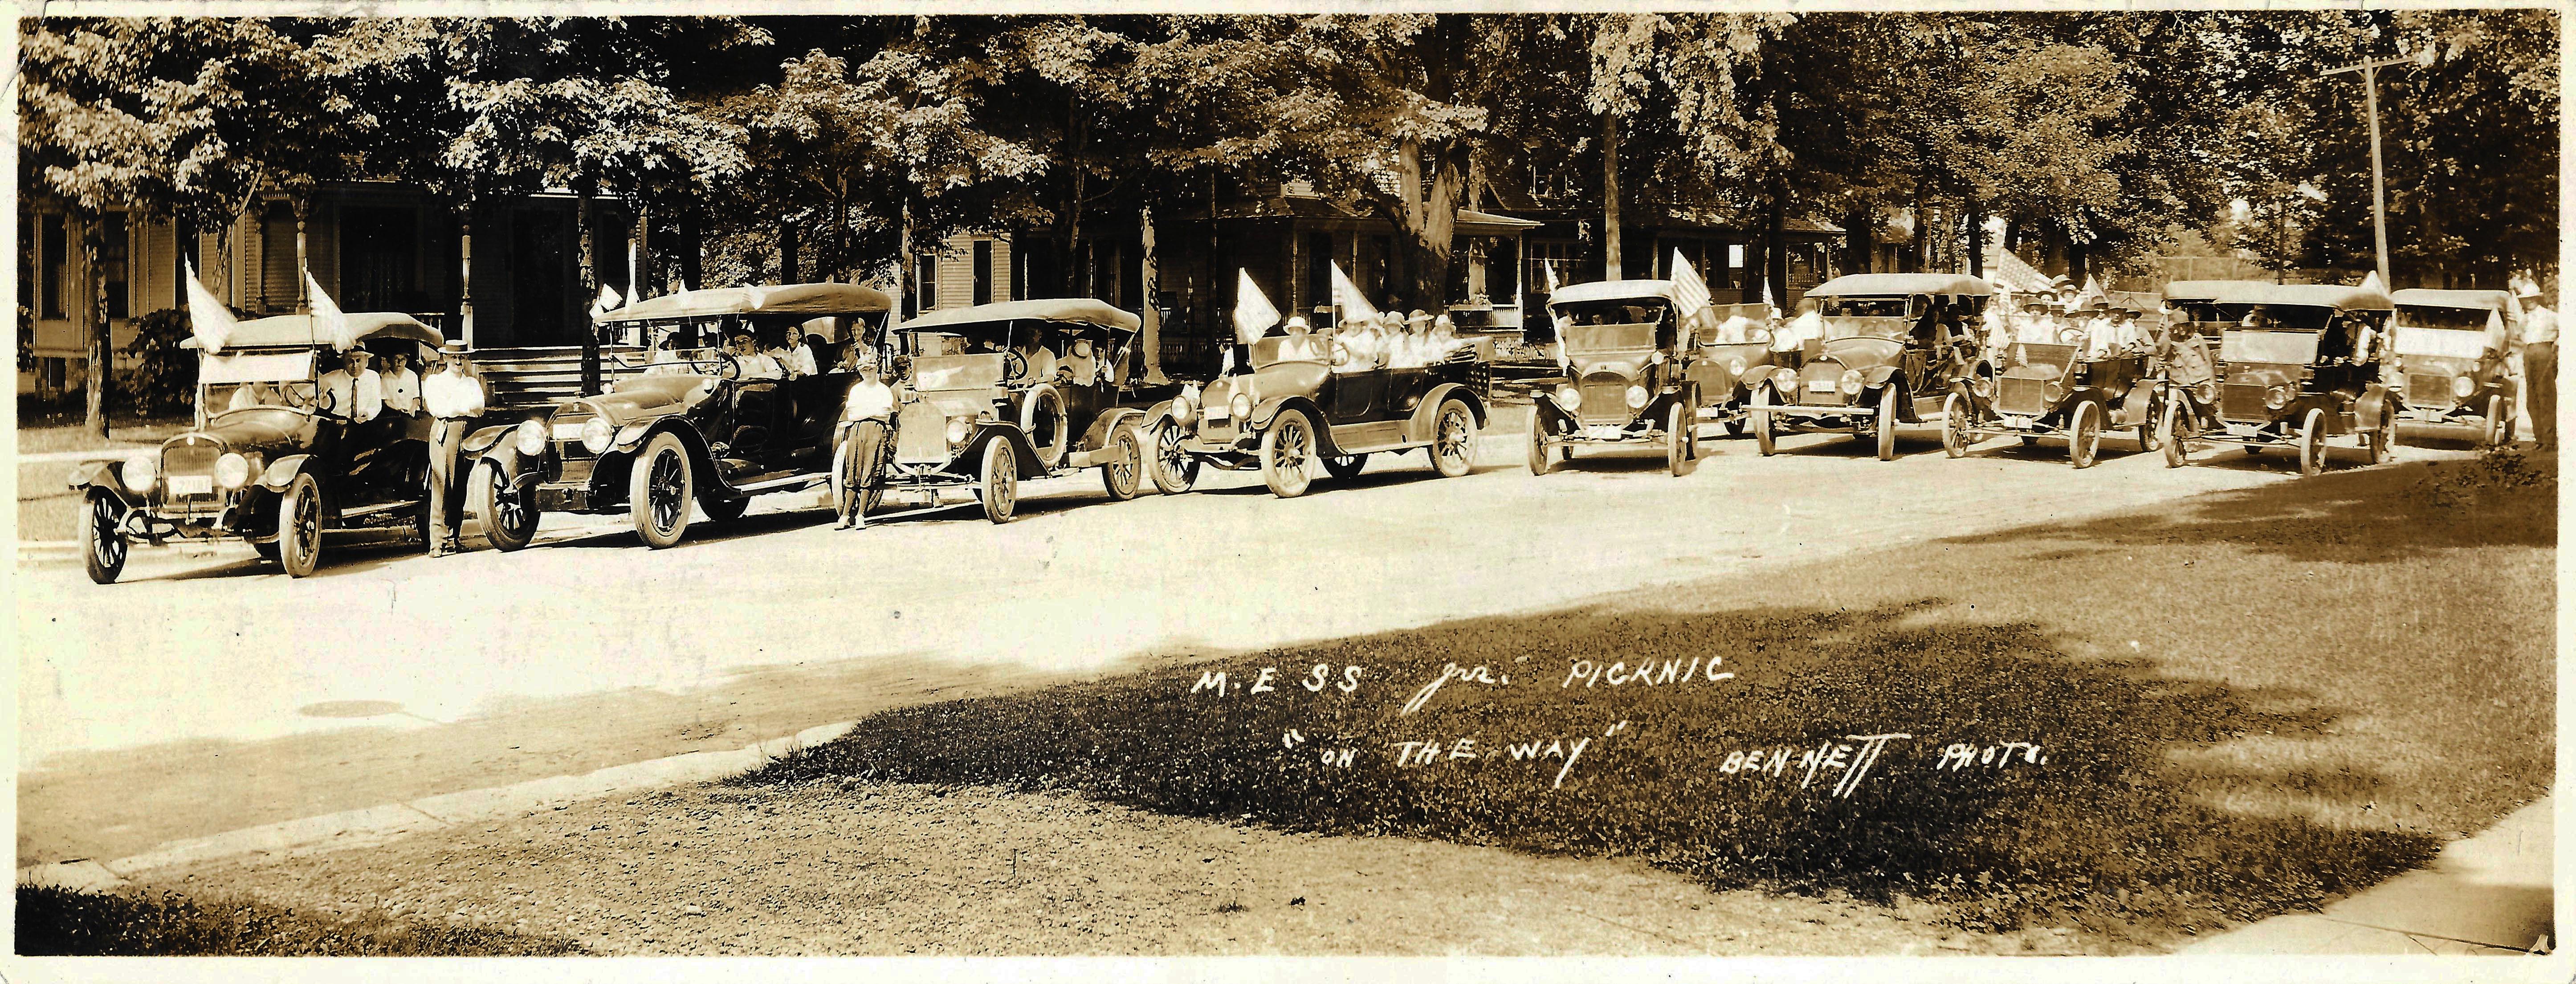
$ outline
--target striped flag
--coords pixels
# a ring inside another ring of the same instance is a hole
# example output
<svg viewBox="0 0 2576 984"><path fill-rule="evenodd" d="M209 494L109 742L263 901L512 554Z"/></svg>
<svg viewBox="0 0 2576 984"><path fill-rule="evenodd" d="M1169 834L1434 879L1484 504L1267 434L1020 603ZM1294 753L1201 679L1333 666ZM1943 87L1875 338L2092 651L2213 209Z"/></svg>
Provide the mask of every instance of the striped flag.
<svg viewBox="0 0 2576 984"><path fill-rule="evenodd" d="M209 353L220 352L228 340L236 321L226 307L212 295L199 279L194 265L191 261L187 266L186 292L191 331L202 348Z"/></svg>
<svg viewBox="0 0 2576 984"><path fill-rule="evenodd" d="M1379 312L1367 301L1362 293L1338 265L1337 261L1331 263L1331 291L1334 304L1339 307L1339 321L1346 321L1364 318L1375 319Z"/></svg>
<svg viewBox="0 0 2576 984"><path fill-rule="evenodd" d="M1245 345L1253 344L1282 319L1280 313L1261 290L1246 269L1239 268L1237 299L1232 316L1238 342Z"/></svg>
<svg viewBox="0 0 2576 984"><path fill-rule="evenodd" d="M1680 318L1686 321L1711 305L1712 295L1701 275L1694 269L1680 250L1674 249L1670 272Z"/></svg>

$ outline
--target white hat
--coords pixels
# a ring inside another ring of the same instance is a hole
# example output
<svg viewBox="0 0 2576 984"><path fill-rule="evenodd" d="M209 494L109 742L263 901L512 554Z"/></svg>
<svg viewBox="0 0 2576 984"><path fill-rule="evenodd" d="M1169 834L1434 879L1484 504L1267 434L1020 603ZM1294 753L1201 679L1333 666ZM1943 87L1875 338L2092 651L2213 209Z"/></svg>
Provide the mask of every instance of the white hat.
<svg viewBox="0 0 2576 984"><path fill-rule="evenodd" d="M2529 276L2517 275L2511 279L2511 285L2517 298L2526 299L2539 297L2541 292L2537 284Z"/></svg>

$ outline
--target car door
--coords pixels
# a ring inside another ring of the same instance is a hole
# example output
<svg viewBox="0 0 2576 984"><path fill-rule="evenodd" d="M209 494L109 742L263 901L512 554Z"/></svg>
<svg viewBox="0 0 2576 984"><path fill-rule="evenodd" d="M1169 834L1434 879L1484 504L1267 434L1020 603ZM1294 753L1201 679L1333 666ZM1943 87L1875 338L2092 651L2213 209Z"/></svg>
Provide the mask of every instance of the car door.
<svg viewBox="0 0 2576 984"><path fill-rule="evenodd" d="M1331 401L1325 408L1333 417L1332 424L1345 424L1381 419L1381 412L1392 371L1381 368L1372 370L1333 374Z"/></svg>

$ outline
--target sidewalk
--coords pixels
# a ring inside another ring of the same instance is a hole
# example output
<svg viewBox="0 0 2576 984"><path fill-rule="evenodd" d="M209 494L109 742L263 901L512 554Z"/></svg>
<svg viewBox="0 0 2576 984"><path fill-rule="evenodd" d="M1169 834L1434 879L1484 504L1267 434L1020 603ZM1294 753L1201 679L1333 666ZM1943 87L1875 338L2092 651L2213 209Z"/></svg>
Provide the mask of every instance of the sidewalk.
<svg viewBox="0 0 2576 984"><path fill-rule="evenodd" d="M2544 796L2476 836L2447 845L2432 864L2326 907L2321 913L2283 914L2176 951L2192 955L2318 954L2353 955L2485 955L2551 951L2556 943L2553 920L2553 796Z"/></svg>

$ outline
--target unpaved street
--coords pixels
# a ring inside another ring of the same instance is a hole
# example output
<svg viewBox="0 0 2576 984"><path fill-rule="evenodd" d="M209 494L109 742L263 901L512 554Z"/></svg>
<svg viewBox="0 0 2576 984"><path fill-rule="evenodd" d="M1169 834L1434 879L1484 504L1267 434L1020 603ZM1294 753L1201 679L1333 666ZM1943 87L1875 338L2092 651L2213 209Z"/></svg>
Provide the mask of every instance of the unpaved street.
<svg viewBox="0 0 2576 984"><path fill-rule="evenodd" d="M1259 647L1554 606L1608 592L2296 478L2284 455L2204 454L2205 466L2172 471L2125 440L2105 440L2105 464L2082 473L2065 466L2062 446L1988 442L1967 460L1946 460L1930 429L1907 432L1898 462L1878 462L1846 437L1793 436L1781 457L1762 459L1747 440L1713 440L1697 474L1675 479L1648 453L1584 458L1543 478L1527 474L1516 434L1490 434L1476 475L1440 481L1412 454L1294 501L1274 501L1251 474L1208 473L1198 493L1107 503L1094 476L1027 486L1019 522L995 528L966 508L838 533L807 496L772 497L737 524L695 527L682 547L654 552L594 517L550 517L538 546L433 561L401 549L335 548L317 577L292 581L234 547L204 557L140 550L124 584L91 586L71 558L23 566L20 587L21 862L128 855L169 839L747 742L912 702L1073 678L1153 658ZM2408 446L2408 457L2461 454ZM1509 410L1494 430L1518 430Z"/></svg>

